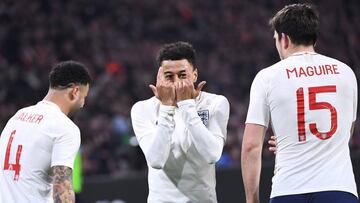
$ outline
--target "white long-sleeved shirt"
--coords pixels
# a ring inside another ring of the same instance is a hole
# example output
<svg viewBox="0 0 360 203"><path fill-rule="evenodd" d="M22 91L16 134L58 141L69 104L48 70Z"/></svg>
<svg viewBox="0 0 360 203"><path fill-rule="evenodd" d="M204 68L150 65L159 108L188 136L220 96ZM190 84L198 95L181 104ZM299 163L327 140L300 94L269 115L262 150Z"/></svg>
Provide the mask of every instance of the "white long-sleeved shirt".
<svg viewBox="0 0 360 203"><path fill-rule="evenodd" d="M165 106L155 97L135 103L131 111L132 125L141 148L145 155L149 168L148 180L149 184L149 193L148 202L217 202L215 187L216 182L215 177L215 162L220 158L226 137L227 122L229 117L229 104L227 100L224 96L201 92L199 96L195 99L191 99L178 102L177 107L171 106Z"/></svg>

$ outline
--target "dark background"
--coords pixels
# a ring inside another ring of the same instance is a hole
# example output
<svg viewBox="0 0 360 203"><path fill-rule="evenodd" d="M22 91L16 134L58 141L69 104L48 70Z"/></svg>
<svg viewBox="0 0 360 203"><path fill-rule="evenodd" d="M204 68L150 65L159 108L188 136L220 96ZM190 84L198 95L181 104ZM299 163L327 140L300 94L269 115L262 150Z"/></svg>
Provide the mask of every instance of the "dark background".
<svg viewBox="0 0 360 203"><path fill-rule="evenodd" d="M272 34L267 21L284 5L300 1L279 0L275 1L262 0L242 1L236 0L206 1L196 0L170 1L152 0L69 0L53 1L45 0L1 0L0 5L0 129L4 127L7 121L19 108L34 104L45 96L48 86L47 77L52 65L60 61L72 59L85 63L89 68L94 78L85 108L73 118L81 130L82 136L81 154L83 159L84 191L88 196L101 194L92 188L107 189L121 195L123 190L133 193L139 191L139 197L146 198L144 191L147 187L145 183L146 163L134 136L129 117L131 106L137 101L149 98L153 95L147 85L155 82L157 68L155 64L156 53L163 44L180 40L191 42L197 51L200 79L207 81L205 91L226 95L231 105L227 140L221 160L217 163L219 200L227 196L243 198L243 192L239 169L241 145L251 83L257 71L279 61ZM317 0L311 2L319 8L321 21L320 34L316 48L317 52L336 58L348 64L359 78L360 70L360 0ZM264 147L264 162L266 166L263 171L265 176L262 198L267 198L272 173L273 155ZM360 152L360 126L357 120L354 135L350 143L352 157L358 160ZM118 186L126 182L124 189ZM101 183L111 184L103 187ZM360 173L357 166L355 173Z"/></svg>

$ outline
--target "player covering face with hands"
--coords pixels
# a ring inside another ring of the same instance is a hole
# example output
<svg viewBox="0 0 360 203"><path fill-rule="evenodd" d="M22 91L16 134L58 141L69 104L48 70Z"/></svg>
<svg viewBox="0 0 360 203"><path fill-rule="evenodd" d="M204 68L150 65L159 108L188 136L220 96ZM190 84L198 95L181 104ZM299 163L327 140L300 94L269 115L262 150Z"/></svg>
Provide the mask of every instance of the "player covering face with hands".
<svg viewBox="0 0 360 203"><path fill-rule="evenodd" d="M200 82L195 88L194 84L198 77L198 71L196 67L195 52L192 46L184 41L164 45L159 53L158 60L159 69L157 75L156 85L149 85L155 96L147 100L137 102L132 108L131 113L132 125L141 148L145 156L149 169L148 177L149 189L148 202L182 202L217 202L215 187L215 163L220 158L226 137L226 130L229 113L229 103L224 96L209 93L202 91L206 82Z"/></svg>
<svg viewBox="0 0 360 203"><path fill-rule="evenodd" d="M195 99L200 93L200 92L206 83L205 81L201 81L195 90L194 85L196 81L198 76L197 69L194 69L188 61L184 59L181 60L173 61L165 61L159 69L157 76L156 86L152 85L149 86L155 95L164 105L175 106L178 101L189 99Z"/></svg>

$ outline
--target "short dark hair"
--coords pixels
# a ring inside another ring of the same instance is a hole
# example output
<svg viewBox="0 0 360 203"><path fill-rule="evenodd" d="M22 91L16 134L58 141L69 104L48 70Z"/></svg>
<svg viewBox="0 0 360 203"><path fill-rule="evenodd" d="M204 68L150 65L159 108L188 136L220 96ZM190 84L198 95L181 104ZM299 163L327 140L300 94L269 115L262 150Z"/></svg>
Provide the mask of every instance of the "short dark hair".
<svg viewBox="0 0 360 203"><path fill-rule="evenodd" d="M288 35L293 43L297 45L315 45L317 39L319 27L319 14L315 6L308 4L292 4L286 6L275 14L275 15L269 22L270 26L279 34L279 39L281 39L281 33Z"/></svg>
<svg viewBox="0 0 360 203"><path fill-rule="evenodd" d="M157 63L159 67L161 66L163 61L166 60L179 60L186 59L195 69L196 67L196 54L195 50L191 44L187 42L178 41L178 42L166 44L161 48L157 57Z"/></svg>
<svg viewBox="0 0 360 203"><path fill-rule="evenodd" d="M79 85L86 85L91 83L91 77L88 70L84 64L74 61L69 60L71 61L66 61L58 63L59 64L54 65L49 75L49 78L50 88L57 89L61 88L59 89L70 87L70 85L74 84Z"/></svg>

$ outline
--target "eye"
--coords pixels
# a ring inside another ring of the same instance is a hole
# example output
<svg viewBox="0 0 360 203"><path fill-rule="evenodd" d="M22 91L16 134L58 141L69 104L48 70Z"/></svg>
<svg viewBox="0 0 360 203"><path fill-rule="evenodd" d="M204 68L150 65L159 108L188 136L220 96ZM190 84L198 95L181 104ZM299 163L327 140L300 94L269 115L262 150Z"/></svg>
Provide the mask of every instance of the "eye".
<svg viewBox="0 0 360 203"><path fill-rule="evenodd" d="M168 79L172 79L172 75L165 75L165 78Z"/></svg>
<svg viewBox="0 0 360 203"><path fill-rule="evenodd" d="M188 76L186 74L180 74L180 78L184 79Z"/></svg>

